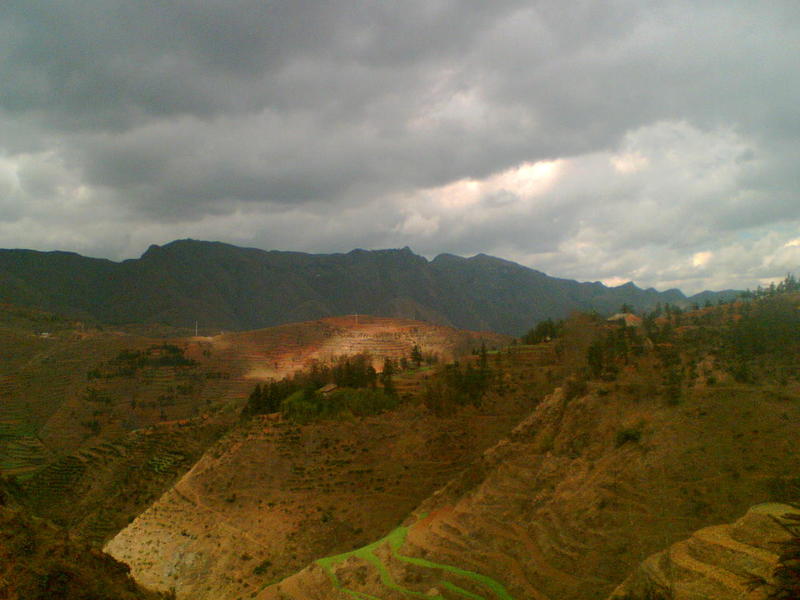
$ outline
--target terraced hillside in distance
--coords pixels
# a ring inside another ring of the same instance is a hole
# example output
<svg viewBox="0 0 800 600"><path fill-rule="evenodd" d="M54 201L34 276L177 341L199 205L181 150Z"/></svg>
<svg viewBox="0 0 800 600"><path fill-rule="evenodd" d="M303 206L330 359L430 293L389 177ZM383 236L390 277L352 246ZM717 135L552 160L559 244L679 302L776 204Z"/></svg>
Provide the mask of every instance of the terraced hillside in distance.
<svg viewBox="0 0 800 600"><path fill-rule="evenodd" d="M197 348L211 353L215 364L255 381L281 378L311 365L314 361L329 362L339 357L365 353L372 357L374 367L381 369L385 357L396 361L409 356L414 346L444 362L468 354L484 345L490 349L506 346L512 341L512 337L489 332L472 332L418 321L358 315L349 315L246 332L231 333L200 339ZM189 356L198 356L196 351Z"/></svg>
<svg viewBox="0 0 800 600"><path fill-rule="evenodd" d="M466 469L485 450L502 438L553 386L560 376L552 346L513 348L487 355L496 383L478 405L452 406L438 415L425 406L426 386L441 376L440 370L421 369L403 376L406 401L394 410L362 418L343 417L296 425L275 415L256 416L215 445L178 483L107 545L105 550L131 566L133 575L143 584L161 590L176 589L179 598L246 598L273 582L283 579L317 558L346 551L370 542L377 532L391 531L422 501Z"/></svg>

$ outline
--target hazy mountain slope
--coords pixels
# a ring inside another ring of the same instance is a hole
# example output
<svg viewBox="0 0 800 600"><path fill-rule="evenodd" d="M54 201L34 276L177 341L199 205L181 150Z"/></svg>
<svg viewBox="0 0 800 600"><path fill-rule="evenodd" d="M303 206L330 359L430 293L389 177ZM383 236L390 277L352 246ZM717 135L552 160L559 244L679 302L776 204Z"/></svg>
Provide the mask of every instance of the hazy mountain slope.
<svg viewBox="0 0 800 600"><path fill-rule="evenodd" d="M161 247L153 246L140 258L117 263L60 252L43 253L25 250L0 250L0 301L24 303L76 315L88 315L105 322L161 322L191 327L197 319L204 329L251 329L330 316L356 313L426 320L467 329L489 329L518 336L544 317L564 317L573 309L613 312L623 303L646 309L660 302L688 302L677 289L659 293L629 284L615 288L554 278L514 263L480 254L468 259L443 254L430 262L405 248L401 250L353 251L346 254L318 255L242 248L215 242L180 240Z"/></svg>

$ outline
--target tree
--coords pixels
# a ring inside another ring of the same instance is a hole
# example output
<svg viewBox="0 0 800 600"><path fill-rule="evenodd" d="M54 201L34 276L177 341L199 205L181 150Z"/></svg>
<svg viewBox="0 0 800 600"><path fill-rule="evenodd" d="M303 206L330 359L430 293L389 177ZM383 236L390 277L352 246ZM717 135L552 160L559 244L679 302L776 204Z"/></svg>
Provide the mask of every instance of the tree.
<svg viewBox="0 0 800 600"><path fill-rule="evenodd" d="M392 378L394 374L395 370L393 361L389 357L385 358L381 375L381 381L385 393L389 396L396 396L396 391Z"/></svg>
<svg viewBox="0 0 800 600"><path fill-rule="evenodd" d="M415 343L411 351L411 357L410 355L411 361L415 363L416 367L419 368L423 360L423 356L420 347Z"/></svg>

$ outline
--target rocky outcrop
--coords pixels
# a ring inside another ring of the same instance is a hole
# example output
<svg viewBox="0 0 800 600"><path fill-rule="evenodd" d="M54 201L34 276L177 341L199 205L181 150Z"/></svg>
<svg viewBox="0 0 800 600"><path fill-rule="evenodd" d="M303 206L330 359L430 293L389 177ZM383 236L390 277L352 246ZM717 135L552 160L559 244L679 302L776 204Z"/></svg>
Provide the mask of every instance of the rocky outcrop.
<svg viewBox="0 0 800 600"><path fill-rule="evenodd" d="M700 529L687 539L674 544L669 548L651 556L610 595L609 600L651 600L655 599L674 600L758 600L766 598L771 588L772 574L777 564L781 544L792 538L781 522L787 514L797 513L798 509L782 503L767 503L752 507L744 516L732 524L717 525Z"/></svg>

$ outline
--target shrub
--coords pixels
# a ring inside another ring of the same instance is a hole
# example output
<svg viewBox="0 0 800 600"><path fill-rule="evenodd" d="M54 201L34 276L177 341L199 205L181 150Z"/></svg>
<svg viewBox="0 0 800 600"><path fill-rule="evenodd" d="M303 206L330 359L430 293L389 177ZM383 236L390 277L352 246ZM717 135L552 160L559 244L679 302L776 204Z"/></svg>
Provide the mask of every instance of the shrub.
<svg viewBox="0 0 800 600"><path fill-rule="evenodd" d="M306 423L317 419L334 417L343 414L362 416L375 414L398 406L399 400L396 396L387 394L382 388L340 388L327 395L323 395L309 388L294 392L282 402L282 413L289 419L299 423Z"/></svg>
<svg viewBox="0 0 800 600"><path fill-rule="evenodd" d="M638 443L641 439L642 433L641 429L637 427L638 428L626 428L618 431L615 437L615 446L618 448L629 442Z"/></svg>
<svg viewBox="0 0 800 600"><path fill-rule="evenodd" d="M265 574L272 565L271 560L264 560L254 568L253 573L256 575L261 575Z"/></svg>

